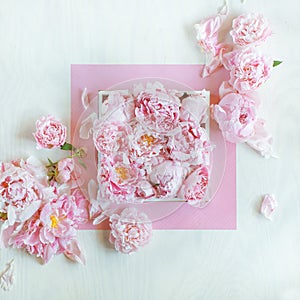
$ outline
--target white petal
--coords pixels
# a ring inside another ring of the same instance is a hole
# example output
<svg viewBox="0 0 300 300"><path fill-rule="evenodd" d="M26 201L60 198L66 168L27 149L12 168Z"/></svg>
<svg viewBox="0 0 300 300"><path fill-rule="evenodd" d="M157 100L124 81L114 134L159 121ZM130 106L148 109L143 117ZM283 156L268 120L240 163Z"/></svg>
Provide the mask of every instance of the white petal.
<svg viewBox="0 0 300 300"><path fill-rule="evenodd" d="M41 204L41 201L35 201L33 202L21 212L19 216L19 220L20 222L24 222L33 216L34 214L39 208Z"/></svg>
<svg viewBox="0 0 300 300"><path fill-rule="evenodd" d="M271 217L274 211L278 205L278 204L273 194L266 194L263 199L260 210L261 214L266 218L270 220L272 220L272 217Z"/></svg>
<svg viewBox="0 0 300 300"><path fill-rule="evenodd" d="M3 290L8 291L10 290L14 282L14 261L12 260L11 262L7 263L7 265L5 269L1 272L0 273L0 286Z"/></svg>

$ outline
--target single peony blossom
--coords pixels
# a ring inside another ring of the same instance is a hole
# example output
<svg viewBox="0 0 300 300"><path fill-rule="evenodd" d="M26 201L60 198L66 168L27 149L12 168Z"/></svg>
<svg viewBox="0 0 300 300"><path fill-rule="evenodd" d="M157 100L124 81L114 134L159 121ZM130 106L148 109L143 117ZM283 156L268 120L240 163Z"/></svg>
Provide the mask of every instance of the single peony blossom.
<svg viewBox="0 0 300 300"><path fill-rule="evenodd" d="M273 68L273 61L271 58L264 55L254 48L248 48L241 50L237 50L224 54L222 62L225 68L230 71L230 76L229 83L232 85L234 89L240 93L246 93L255 90L265 83L270 76Z"/></svg>
<svg viewBox="0 0 300 300"><path fill-rule="evenodd" d="M174 162L170 160L167 160L154 167L151 172L149 177L151 182L156 188L157 192L160 197L175 197L182 184L184 176L184 171L182 167L179 163Z"/></svg>
<svg viewBox="0 0 300 300"><path fill-rule="evenodd" d="M122 211L120 215L114 214L110 217L109 222L111 230L109 240L114 246L117 251L128 254L138 251L142 247L149 243L152 235L152 224L147 215L143 213L139 213L135 208L127 208Z"/></svg>
<svg viewBox="0 0 300 300"><path fill-rule="evenodd" d="M138 94L136 101L136 105L135 112L136 118L140 123L148 128L153 131L168 135L174 131L178 127L180 102L179 98L164 91L160 90L147 91L149 92L144 91Z"/></svg>
<svg viewBox="0 0 300 300"><path fill-rule="evenodd" d="M81 257L77 247L74 246L74 240L76 244L77 227L82 220L81 214L83 210L78 207L73 195L72 196L63 194L53 201L44 203L37 212L20 227L14 225L10 226L4 223L4 228L1 233L1 238L5 245L11 246L15 248L20 248L24 249L31 254L41 258L46 264L54 255L66 252L66 256L75 259ZM73 257L71 252L73 248L75 252Z"/></svg>
<svg viewBox="0 0 300 300"><path fill-rule="evenodd" d="M248 13L239 16L233 20L232 25L232 29L229 34L231 35L234 43L240 46L246 46L254 44L259 44L263 42L270 36L272 32L269 23L262 14L256 13Z"/></svg>
<svg viewBox="0 0 300 300"><path fill-rule="evenodd" d="M111 154L116 153L123 150L123 149L128 147L128 135L131 131L130 126L125 123L116 121L107 121L103 122L96 120L94 124L93 136L94 144L96 148L100 153L105 154Z"/></svg>
<svg viewBox="0 0 300 300"><path fill-rule="evenodd" d="M47 148L49 149L59 147L63 145L65 143L66 139L66 134L67 130L65 126L59 121L54 118L53 116L49 115L46 117L42 117L38 120L36 122L36 132L33 134L37 143L37 148L40 149Z"/></svg>
<svg viewBox="0 0 300 300"><path fill-rule="evenodd" d="M26 164L22 161L15 164L11 163L0 163L0 211L2 219L6 220L6 218L11 226L16 222L23 222L30 218L38 209L44 197L44 193L48 192L46 186L44 186L32 175L25 169L20 167L20 162L23 166Z"/></svg>
<svg viewBox="0 0 300 300"><path fill-rule="evenodd" d="M59 183L65 183L71 180L72 173L74 170L75 165L74 163L74 159L72 158L65 158L57 162L57 171L58 173L56 177L56 181Z"/></svg>
<svg viewBox="0 0 300 300"><path fill-rule="evenodd" d="M219 35L219 31L225 20L228 14L228 8L226 4L220 9L217 15L202 20L199 24L194 24L194 28L196 32L196 38L200 47L203 51L207 53L211 53L213 57L217 56L222 46L219 42L218 35Z"/></svg>
<svg viewBox="0 0 300 300"><path fill-rule="evenodd" d="M140 176L140 170L135 163L131 163L126 155L121 154L108 158L102 158L100 163L100 167L98 173L98 181L100 186L99 190L99 194L102 199L117 203L127 202L131 202L133 200L135 188Z"/></svg>
<svg viewBox="0 0 300 300"><path fill-rule="evenodd" d="M180 125L181 130L175 135L170 137L167 145L169 150L170 156L173 160L178 161L185 164L186 166L203 164L208 165L210 164L210 155L212 148L206 130L200 126L193 122L181 122Z"/></svg>
<svg viewBox="0 0 300 300"><path fill-rule="evenodd" d="M233 143L240 142L245 142L251 138L254 134L254 127L257 120L257 111L256 104L255 100L244 94L245 95L234 93L229 93L222 98L218 105L213 105L213 114L214 118L219 125L225 139L226 140Z"/></svg>
<svg viewBox="0 0 300 300"><path fill-rule="evenodd" d="M207 191L209 179L209 171L208 167L204 166L200 166L202 167L199 167L195 170L187 177L182 186L178 194L178 197L185 199L188 203L189 204L195 207L201 208L205 206L209 200L205 199L205 198L207 194Z"/></svg>

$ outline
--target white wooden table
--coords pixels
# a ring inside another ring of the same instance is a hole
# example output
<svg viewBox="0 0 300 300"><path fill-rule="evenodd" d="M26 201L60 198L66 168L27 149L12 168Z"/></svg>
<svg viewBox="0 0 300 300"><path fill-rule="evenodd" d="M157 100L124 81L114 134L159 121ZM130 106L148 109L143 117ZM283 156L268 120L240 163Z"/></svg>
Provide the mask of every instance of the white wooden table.
<svg viewBox="0 0 300 300"><path fill-rule="evenodd" d="M79 239L86 251L87 263L85 267L70 263L62 256L58 256L45 266L41 266L34 258L20 251L10 249L0 250L0 269L11 258L15 258L16 282L11 292L0 291L0 300L77 299L93 300L144 299L258 300L300 300L300 122L300 2L296 0L277 1L265 0L249 0L243 4L237 0L232 0L228 3L233 14L260 10L271 22L274 33L267 43L267 51L276 59L284 61L260 91L263 104L261 113L267 120L274 137L279 159L265 160L242 144L237 147L237 205L238 231L155 231L152 243L133 256L121 255L106 247L107 232L83 231L79 232ZM69 123L70 101L70 63L200 63L204 60L195 44L192 26L202 18L213 14L222 4L222 0L142 0L85 0L0 0L0 146L0 159L4 161L34 155L44 158L47 153L35 150L32 136L35 120L42 115L50 113ZM272 223L264 219L256 212L261 195L268 192L274 193L278 199L279 207Z"/></svg>

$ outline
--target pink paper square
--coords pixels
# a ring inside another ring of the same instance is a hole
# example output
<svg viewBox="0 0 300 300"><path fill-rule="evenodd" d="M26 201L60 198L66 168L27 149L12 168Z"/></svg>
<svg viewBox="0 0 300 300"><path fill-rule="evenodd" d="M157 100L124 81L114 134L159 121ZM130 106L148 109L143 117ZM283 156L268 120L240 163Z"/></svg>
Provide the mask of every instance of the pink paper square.
<svg viewBox="0 0 300 300"><path fill-rule="evenodd" d="M98 90L105 90L112 86L121 82L137 78L143 78L147 77L156 78L162 78L180 82L196 90L206 89L211 91L211 102L218 101L218 88L223 80L226 80L228 74L224 71L219 71L208 78L204 79L199 76L201 65L190 64L181 65L113 65L71 65L71 135L74 135L76 125L84 109L82 105L81 96L83 89L87 88L90 98L97 96ZM154 229L236 229L236 149L234 144L226 143L226 164L223 179L216 194L210 203L204 209L197 209L185 204L172 214L153 223ZM82 229L88 229L92 228L101 229L108 229L108 222L104 222L95 228L90 224L83 226Z"/></svg>

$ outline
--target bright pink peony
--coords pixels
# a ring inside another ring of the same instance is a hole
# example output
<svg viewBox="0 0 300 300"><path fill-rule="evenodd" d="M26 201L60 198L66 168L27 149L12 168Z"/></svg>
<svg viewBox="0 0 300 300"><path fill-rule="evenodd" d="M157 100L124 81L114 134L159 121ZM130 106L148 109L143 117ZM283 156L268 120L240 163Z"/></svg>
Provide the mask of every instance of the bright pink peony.
<svg viewBox="0 0 300 300"><path fill-rule="evenodd" d="M271 72L273 68L273 60L269 57L267 57L259 52L254 48L247 48L243 50L236 50L232 52L228 53L223 56L223 63L225 68L230 71L230 77L229 82L233 87L236 90L241 93L244 93L255 90L261 86L270 76Z"/></svg>
<svg viewBox="0 0 300 300"><path fill-rule="evenodd" d="M229 93L222 98L218 105L214 105L213 112L214 118L219 125L225 139L230 142L234 143L239 142L243 142L247 141L250 137L254 135L254 128L257 118L256 101L249 97L250 96L234 93Z"/></svg>
<svg viewBox="0 0 300 300"><path fill-rule="evenodd" d="M66 134L67 130L65 126L59 121L54 118L53 116L49 115L46 117L42 117L38 120L36 122L36 131L34 134L35 139L37 143L37 147L38 149L47 148L49 149L59 147L63 145L65 143L66 139Z"/></svg>
<svg viewBox="0 0 300 300"><path fill-rule="evenodd" d="M144 91L140 93L137 97L136 102L135 114L138 121L145 125L151 130L161 133L168 134L178 126L179 116L180 100L176 96L169 94L165 91L159 90L155 90L151 91Z"/></svg>
<svg viewBox="0 0 300 300"><path fill-rule="evenodd" d="M152 235L152 223L144 213L140 213L134 208L127 208L122 211L120 215L114 214L109 218L111 230L109 240L114 246L116 250L123 253L128 254L138 251L140 247L142 247L149 243Z"/></svg>
<svg viewBox="0 0 300 300"><path fill-rule="evenodd" d="M269 22L265 19L263 15L256 13L248 13L239 16L233 20L232 25L232 30L229 32L232 37L234 43L240 46L246 46L252 44L259 44L266 40L272 33L270 27Z"/></svg>
<svg viewBox="0 0 300 300"><path fill-rule="evenodd" d="M110 154L115 153L119 151L128 146L128 141L127 137L131 130L130 126L125 123L116 121L107 122L101 122L97 120L94 125L94 132L93 136L94 144L97 150L103 154Z"/></svg>
<svg viewBox="0 0 300 300"><path fill-rule="evenodd" d="M210 157L211 147L207 133L205 129L193 122L180 122L180 131L174 136L170 137L167 145L169 150L170 156L171 159L190 165L206 164L207 166L210 162Z"/></svg>
<svg viewBox="0 0 300 300"><path fill-rule="evenodd" d="M207 193L208 184L209 180L209 169L205 166L203 166L198 168L190 174L184 182L178 194L179 197L184 199L188 201L189 204L195 207L204 207L207 202L205 199L205 197Z"/></svg>

